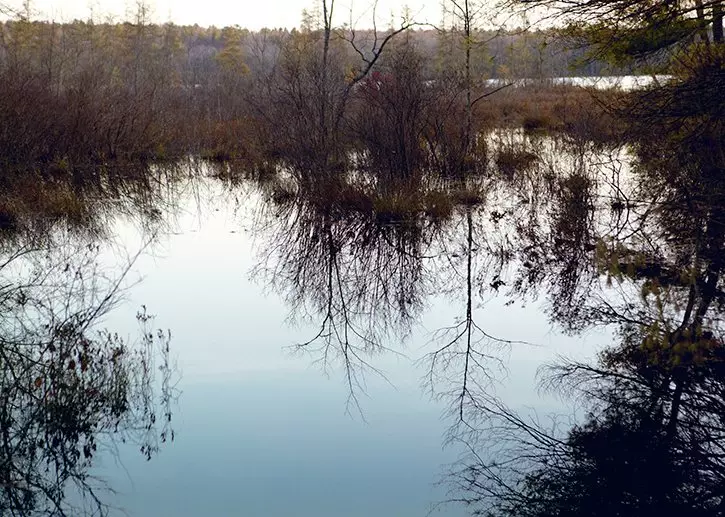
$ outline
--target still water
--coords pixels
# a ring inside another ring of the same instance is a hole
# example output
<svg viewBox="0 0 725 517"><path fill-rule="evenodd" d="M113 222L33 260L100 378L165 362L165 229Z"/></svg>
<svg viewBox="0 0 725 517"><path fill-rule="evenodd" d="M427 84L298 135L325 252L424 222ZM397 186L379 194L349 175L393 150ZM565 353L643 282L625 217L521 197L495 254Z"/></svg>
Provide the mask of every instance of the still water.
<svg viewBox="0 0 725 517"><path fill-rule="evenodd" d="M551 515L721 515L725 500L725 318L725 208L720 127L647 123L656 106L648 103L631 142L588 141L576 127L571 136L500 130L478 139L470 163L441 141L443 166L435 153L414 167L400 168L365 152L319 156L314 159L167 163L161 168L149 163L11 170L25 179L0 202L0 515L104 515L105 502L115 515L160 516L230 515L403 516L484 514L535 517ZM683 113L677 84L664 96L675 104L669 117ZM468 502L470 506L436 504L450 499Z"/></svg>
<svg viewBox="0 0 725 517"><path fill-rule="evenodd" d="M626 91L636 90L641 88L663 84L672 79L672 77L667 75L623 75L621 76L580 76L543 78L544 83L550 82L556 85L564 85L579 86L585 88L605 89L616 88ZM511 83L515 86L535 85L542 80L534 78L516 79ZM488 86L496 87L503 86L511 82L504 79L492 79L485 81Z"/></svg>
<svg viewBox="0 0 725 517"><path fill-rule="evenodd" d="M446 292L428 293L410 327L399 335L388 335L386 345L400 353L375 353L369 360L385 377L369 370L354 392L360 407L351 402L343 365L334 359L322 365L319 353L294 353L289 347L312 338L319 330L319 315L298 313L260 268L274 238L263 214L265 201L253 188L230 189L214 179L195 180L181 190L152 230L133 217L116 216L104 262L122 264L143 248L127 276L124 301L103 320L103 325L131 338L137 333L135 315L143 304L154 317L153 326L172 330L172 358L176 365L175 440L149 462L129 444L120 444L116 454L99 456L93 472L118 492L107 500L121 512L134 516L362 516L421 517L429 513L452 517L466 515L466 508L453 504L437 507L448 495L440 483L449 464L456 461L461 449L456 443L445 445L451 418L448 399L433 398L425 380L429 365L425 356L436 347L435 332L459 321L466 308L454 282ZM499 348L496 353L502 362L492 389L514 408L545 414L563 410L562 401L537 392L536 368L560 355L582 359L591 358L609 336L594 331L574 338L560 335L542 311L545 300L508 303L490 294L475 302L475 318L489 335L525 342ZM434 264L425 274L436 275Z"/></svg>

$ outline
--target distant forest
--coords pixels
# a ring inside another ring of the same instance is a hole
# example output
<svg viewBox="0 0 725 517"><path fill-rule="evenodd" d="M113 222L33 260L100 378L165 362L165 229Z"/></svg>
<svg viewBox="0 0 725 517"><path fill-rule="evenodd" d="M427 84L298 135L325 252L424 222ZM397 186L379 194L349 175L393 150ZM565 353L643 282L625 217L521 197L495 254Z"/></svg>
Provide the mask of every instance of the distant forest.
<svg viewBox="0 0 725 517"><path fill-rule="evenodd" d="M231 67L250 72L259 72L261 68L275 64L273 58L289 38L307 29L266 29L251 31L236 26L223 28L211 27L146 24L142 20L113 24L78 21L63 23L18 20L0 23L0 64L4 67L22 64L27 67L43 70L51 80L56 75L71 74L94 57L102 57L110 67L124 68L133 60L139 67L154 60L163 60L162 66L172 65L173 79L183 85L209 86ZM612 69L612 65L586 56L586 49L573 47L557 30L476 31L474 61L476 75L488 79L565 77L631 73L633 69ZM455 59L455 33L430 29L412 29L405 35L426 60L425 73L432 80ZM372 31L360 30L355 36L362 40L372 39ZM356 58L353 48L349 46L350 58Z"/></svg>
<svg viewBox="0 0 725 517"><path fill-rule="evenodd" d="M249 153L260 138L272 138L282 123L298 112L313 113L315 107L297 108L272 120L269 107L291 102L300 95L309 99L318 94L321 29L309 26L294 30L268 29L252 32L238 27L208 28L149 23L147 13L141 8L133 21L113 24L86 22L58 23L20 19L0 24L0 149L4 149L2 160L13 163L69 159L75 163L120 158L164 158L226 147L224 154ZM477 96L488 87L486 80L628 73L632 70L606 68L604 63L587 57L585 49L567 49L567 41L554 30L499 33L482 31L473 33L469 76ZM465 55L461 32L408 28L389 40L383 52L376 52L373 69L397 80L461 92ZM352 84L366 61L390 32L352 31L348 28L333 33L328 71L338 82L335 92L344 92Z"/></svg>

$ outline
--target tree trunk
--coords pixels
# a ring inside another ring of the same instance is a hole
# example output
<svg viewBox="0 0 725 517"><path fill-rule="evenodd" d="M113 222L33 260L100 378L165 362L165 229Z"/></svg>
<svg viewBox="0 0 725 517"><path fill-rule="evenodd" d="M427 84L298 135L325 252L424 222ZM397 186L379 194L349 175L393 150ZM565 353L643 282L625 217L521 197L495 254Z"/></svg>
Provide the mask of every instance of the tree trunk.
<svg viewBox="0 0 725 517"><path fill-rule="evenodd" d="M722 43L724 39L723 36L723 8L721 2L714 3L712 8L713 22L713 41L717 43Z"/></svg>
<svg viewBox="0 0 725 517"><path fill-rule="evenodd" d="M326 172L329 158L328 117L328 96L329 86L328 82L329 50L332 27L332 19L334 7L334 0L331 0L328 7L328 0L322 0L324 24L322 67L321 76L321 93L320 120L320 139L321 149L317 150L322 154L321 159L324 172Z"/></svg>
<svg viewBox="0 0 725 517"><path fill-rule="evenodd" d="M464 144L464 150L461 161L461 173L463 173L469 152L470 152L472 135L472 96L471 67L472 23L469 2L469 0L465 0L464 26L465 42L465 77L466 99L466 114Z"/></svg>
<svg viewBox="0 0 725 517"><path fill-rule="evenodd" d="M699 25L698 33L700 37L704 42L710 44L709 35L707 29L707 22L705 18L705 10L703 5L702 0L696 0L695 4L696 6L696 12Z"/></svg>

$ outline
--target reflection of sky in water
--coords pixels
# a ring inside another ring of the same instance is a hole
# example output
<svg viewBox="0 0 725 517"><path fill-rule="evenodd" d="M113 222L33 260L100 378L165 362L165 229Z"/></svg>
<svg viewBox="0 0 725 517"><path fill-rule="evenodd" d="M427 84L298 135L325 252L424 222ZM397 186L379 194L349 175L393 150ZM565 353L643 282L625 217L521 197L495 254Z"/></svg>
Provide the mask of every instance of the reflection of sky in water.
<svg viewBox="0 0 725 517"><path fill-rule="evenodd" d="M138 261L130 278L145 277L126 296L127 303L106 318L107 327L134 333L133 315L142 303L158 316L154 325L173 330L172 347L183 376L178 386L182 392L175 418L176 442L147 464L140 455L122 450L123 471L106 458L98 470L120 494L112 500L134 516L367 516L414 517L426 515L431 503L445 498L444 488L433 486L442 474L441 466L456 459L455 449L442 447L447 422L442 417L444 403L432 402L419 386L425 368L411 363L424 355L432 330L452 323L464 306L443 298L432 301L403 351L409 359L384 356L373 362L384 369L394 386L370 376L367 395L361 399L366 421L345 414L346 391L340 369L333 366L326 378L308 357L290 355L283 348L314 335L313 326L287 324L288 306L248 276L254 262L251 235L242 231L243 221L221 205L219 210L194 211L179 217L177 234L165 237ZM494 299L481 310L477 321L492 335L538 343L537 348L518 344L509 353L507 380L498 387L500 395L514 407L535 406L541 411L556 407L556 401L537 399L534 380L537 367L557 354L588 356L604 337L595 333L578 339L558 337L536 308L505 307ZM447 507L435 515L458 516L466 514L463 508ZM125 226L118 231L128 243L138 241Z"/></svg>

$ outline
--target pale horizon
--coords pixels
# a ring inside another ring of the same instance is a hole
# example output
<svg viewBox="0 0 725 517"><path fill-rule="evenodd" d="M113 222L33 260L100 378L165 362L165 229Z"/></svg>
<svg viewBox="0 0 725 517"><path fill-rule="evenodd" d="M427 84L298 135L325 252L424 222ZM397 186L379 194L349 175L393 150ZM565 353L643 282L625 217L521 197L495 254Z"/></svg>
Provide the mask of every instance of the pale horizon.
<svg viewBox="0 0 725 517"><path fill-rule="evenodd" d="M178 25L223 26L238 26L252 30L264 28L291 28L300 27L303 9L312 10L320 0L278 0L274 2L252 2L248 0L234 3L222 0L206 0L202 3L189 0L147 0L151 10L151 21L155 23L171 22ZM119 22L132 19L136 2L125 0L31 0L31 19L65 22L76 20L112 21ZM397 24L401 20L406 8L417 22L437 24L441 18L440 0L406 2L402 0L379 0L376 15L378 27L386 27L392 19ZM357 27L363 29L372 27L372 4L347 0L337 0L335 7L335 24L352 23ZM20 0L0 1L0 5L6 5L19 13L24 3Z"/></svg>

